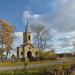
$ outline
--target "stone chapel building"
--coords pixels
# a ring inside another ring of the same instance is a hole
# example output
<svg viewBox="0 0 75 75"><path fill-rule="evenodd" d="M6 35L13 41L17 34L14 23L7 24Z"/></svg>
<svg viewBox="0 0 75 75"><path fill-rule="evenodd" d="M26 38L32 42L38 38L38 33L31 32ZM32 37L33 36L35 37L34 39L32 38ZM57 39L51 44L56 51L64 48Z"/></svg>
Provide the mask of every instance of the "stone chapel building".
<svg viewBox="0 0 75 75"><path fill-rule="evenodd" d="M22 59L29 58L29 59L37 57L37 54L38 48L34 47L33 43L32 42L32 33L30 32L23 32L23 44L18 47L17 48L17 57L18 59ZM28 43L25 43L25 39L26 41Z"/></svg>
<svg viewBox="0 0 75 75"><path fill-rule="evenodd" d="M29 58L29 59L33 57L33 58L36 57L37 57L37 52L38 48L34 47L34 45L32 43L32 33L31 32L27 32L27 44L23 44L18 47L17 48L17 58L20 59L24 59L22 58L26 59L24 58ZM24 37L24 33L25 33L24 31L23 35ZM23 39L23 41L24 41L24 40Z"/></svg>

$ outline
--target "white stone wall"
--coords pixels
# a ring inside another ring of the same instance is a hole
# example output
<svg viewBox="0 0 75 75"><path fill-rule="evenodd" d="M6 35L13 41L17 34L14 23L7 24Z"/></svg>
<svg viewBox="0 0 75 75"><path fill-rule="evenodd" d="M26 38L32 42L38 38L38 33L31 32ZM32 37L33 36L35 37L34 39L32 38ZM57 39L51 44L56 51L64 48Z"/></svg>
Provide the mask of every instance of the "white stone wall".
<svg viewBox="0 0 75 75"><path fill-rule="evenodd" d="M37 52L37 48L32 48L34 47L30 46L30 44L29 44L25 46L24 49L24 57L27 57L27 52L30 51L32 52L32 56L35 57L36 57L36 54L35 53ZM23 55L20 53L23 52L23 48L19 48L19 58L23 58ZM29 48L30 48L30 49L29 50Z"/></svg>

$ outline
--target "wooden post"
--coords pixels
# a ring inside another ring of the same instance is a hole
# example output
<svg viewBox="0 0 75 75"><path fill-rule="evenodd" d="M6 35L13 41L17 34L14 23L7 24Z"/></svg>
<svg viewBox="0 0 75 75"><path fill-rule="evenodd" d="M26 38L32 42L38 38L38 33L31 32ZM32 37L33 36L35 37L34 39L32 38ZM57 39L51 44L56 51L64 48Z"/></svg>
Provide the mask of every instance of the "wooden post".
<svg viewBox="0 0 75 75"><path fill-rule="evenodd" d="M58 70L57 73L57 75L60 75L60 70Z"/></svg>
<svg viewBox="0 0 75 75"><path fill-rule="evenodd" d="M57 75L56 70L54 75Z"/></svg>
<svg viewBox="0 0 75 75"><path fill-rule="evenodd" d="M69 69L69 75L71 75L71 69Z"/></svg>
<svg viewBox="0 0 75 75"><path fill-rule="evenodd" d="M55 75L58 75L58 71L59 70L55 69Z"/></svg>
<svg viewBox="0 0 75 75"><path fill-rule="evenodd" d="M64 75L64 70L62 70L62 75Z"/></svg>
<svg viewBox="0 0 75 75"><path fill-rule="evenodd" d="M57 75L57 71L58 70L54 69L54 75Z"/></svg>

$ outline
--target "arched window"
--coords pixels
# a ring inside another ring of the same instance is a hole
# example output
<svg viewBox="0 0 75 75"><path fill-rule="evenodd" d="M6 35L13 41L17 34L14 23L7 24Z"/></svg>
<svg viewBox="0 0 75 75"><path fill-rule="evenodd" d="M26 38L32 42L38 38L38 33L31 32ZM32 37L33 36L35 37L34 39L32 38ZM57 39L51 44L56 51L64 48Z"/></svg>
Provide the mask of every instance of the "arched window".
<svg viewBox="0 0 75 75"><path fill-rule="evenodd" d="M23 55L23 51L21 51L21 55Z"/></svg>
<svg viewBox="0 0 75 75"><path fill-rule="evenodd" d="M30 40L30 35L28 35L28 40Z"/></svg>

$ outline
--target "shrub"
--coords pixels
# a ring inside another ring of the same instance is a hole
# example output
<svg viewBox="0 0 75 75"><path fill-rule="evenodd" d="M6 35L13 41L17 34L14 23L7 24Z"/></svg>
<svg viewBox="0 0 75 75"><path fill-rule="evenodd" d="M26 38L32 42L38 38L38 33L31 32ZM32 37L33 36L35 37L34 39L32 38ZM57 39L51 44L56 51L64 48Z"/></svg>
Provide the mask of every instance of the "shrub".
<svg viewBox="0 0 75 75"><path fill-rule="evenodd" d="M56 54L52 52L45 52L41 50L39 51L38 51L37 55L38 53L38 58L41 60L47 60L51 59L52 60L56 60L57 58L56 59Z"/></svg>

